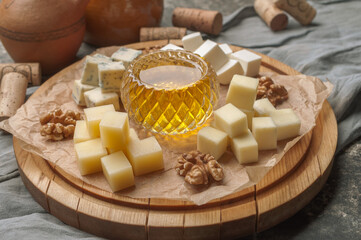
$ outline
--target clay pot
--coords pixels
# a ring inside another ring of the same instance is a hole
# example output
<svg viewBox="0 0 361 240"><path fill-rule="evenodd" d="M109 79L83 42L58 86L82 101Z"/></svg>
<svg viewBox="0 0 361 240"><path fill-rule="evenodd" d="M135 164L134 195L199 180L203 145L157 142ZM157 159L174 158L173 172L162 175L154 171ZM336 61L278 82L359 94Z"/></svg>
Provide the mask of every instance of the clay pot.
<svg viewBox="0 0 361 240"><path fill-rule="evenodd" d="M159 26L163 11L163 0L101 0L103 1L95 0L90 0L90 1L86 9L86 28L85 41L96 46L100 46L121 45L139 41L139 33L141 27L152 27Z"/></svg>
<svg viewBox="0 0 361 240"><path fill-rule="evenodd" d="M0 35L2 43L15 62L40 62L43 74L50 74L59 70L73 62L84 37L85 29L85 9L89 0L4 0L0 4Z"/></svg>

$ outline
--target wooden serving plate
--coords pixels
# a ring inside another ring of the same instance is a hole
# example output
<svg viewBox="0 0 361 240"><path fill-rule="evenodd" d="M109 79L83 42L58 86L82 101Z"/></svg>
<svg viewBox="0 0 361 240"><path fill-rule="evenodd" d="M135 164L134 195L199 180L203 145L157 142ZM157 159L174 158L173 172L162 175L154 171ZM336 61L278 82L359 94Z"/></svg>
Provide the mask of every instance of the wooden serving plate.
<svg viewBox="0 0 361 240"><path fill-rule="evenodd" d="M67 224L93 234L106 238L131 239L234 239L270 228L293 215L302 208L319 192L326 181L330 173L337 141L337 123L331 107L326 100L317 120L315 128L303 137L296 145L291 148L276 166L272 168L258 184L228 196L214 200L202 206L196 206L190 202L164 199L135 199L124 197L96 188L68 174L42 158L22 149L20 140L14 137L13 141L14 149L23 182L36 201L47 211ZM300 73L290 67L262 54L261 72L274 72L285 75L295 75ZM162 40L150 42L131 44L126 46L137 49L165 45L170 42L181 46L180 40ZM32 95L35 96L46 90L50 83L46 82ZM242 49L239 47L232 47L234 51Z"/></svg>

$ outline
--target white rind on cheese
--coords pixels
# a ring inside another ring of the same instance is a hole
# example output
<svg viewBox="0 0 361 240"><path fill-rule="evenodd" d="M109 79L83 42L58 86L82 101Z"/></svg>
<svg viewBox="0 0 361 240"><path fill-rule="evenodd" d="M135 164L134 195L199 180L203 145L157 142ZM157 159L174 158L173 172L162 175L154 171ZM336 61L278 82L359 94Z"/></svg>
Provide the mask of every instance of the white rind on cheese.
<svg viewBox="0 0 361 240"><path fill-rule="evenodd" d="M132 61L142 54L142 51L138 50L131 49L129 48L122 47L112 54L111 58L115 61L122 61L124 65L126 69Z"/></svg>
<svg viewBox="0 0 361 240"><path fill-rule="evenodd" d="M204 41L203 40L202 36L201 36L200 32L194 32L196 33L189 34L183 37L182 40L183 46L185 50L192 51L192 52L196 50L198 47L202 45Z"/></svg>
<svg viewBox="0 0 361 240"><path fill-rule="evenodd" d="M85 92L84 94L86 105L89 109L89 107L93 107L111 104L114 105L115 110L119 111L120 109L119 97L117 93L103 93L101 89L99 87L92 90Z"/></svg>
<svg viewBox="0 0 361 240"><path fill-rule="evenodd" d="M80 78L79 80L75 80L74 82L72 94L72 97L77 104L81 106L85 106L86 105L85 101L84 94L86 91L89 91L95 88L96 86L84 84L82 84Z"/></svg>
<svg viewBox="0 0 361 240"><path fill-rule="evenodd" d="M228 62L228 58L224 52L221 49L218 44L210 40L206 40L201 46L193 52L203 57L211 64L215 71L218 71L222 66Z"/></svg>
<svg viewBox="0 0 361 240"><path fill-rule="evenodd" d="M170 43L166 45L159 50L184 50L184 49L180 47Z"/></svg>
<svg viewBox="0 0 361 240"><path fill-rule="evenodd" d="M98 64L104 62L111 62L111 59L102 57L87 56L85 60L83 71L81 77L81 83L95 86L98 86L99 82L98 75Z"/></svg>
<svg viewBox="0 0 361 240"><path fill-rule="evenodd" d="M99 77L99 85L103 93L112 92L120 92L120 87L123 75L125 71L125 68L122 62L113 62L109 63L99 63L98 65Z"/></svg>

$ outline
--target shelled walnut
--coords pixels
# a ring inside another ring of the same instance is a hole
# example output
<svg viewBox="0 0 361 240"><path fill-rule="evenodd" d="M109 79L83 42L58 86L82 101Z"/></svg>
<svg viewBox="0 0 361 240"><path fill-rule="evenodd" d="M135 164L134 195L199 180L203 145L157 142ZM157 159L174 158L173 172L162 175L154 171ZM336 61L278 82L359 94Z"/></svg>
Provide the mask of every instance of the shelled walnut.
<svg viewBox="0 0 361 240"><path fill-rule="evenodd" d="M155 46L149 47L145 47L143 50L143 54L146 54L151 53L157 51L159 51L162 47L163 46L156 45Z"/></svg>
<svg viewBox="0 0 361 240"><path fill-rule="evenodd" d="M81 116L80 113L69 110L64 113L60 108L56 108L56 109L45 114L40 117L40 121L41 125L40 134L47 137L49 139L57 141L73 136L75 128L76 120L81 120Z"/></svg>
<svg viewBox="0 0 361 240"><path fill-rule="evenodd" d="M266 76L262 76L259 80L259 83L257 91L257 99L266 98L268 98L271 103L275 106L279 105L280 104L284 101L288 99L288 92L283 85L275 84L271 78Z"/></svg>
<svg viewBox="0 0 361 240"><path fill-rule="evenodd" d="M204 185L208 184L210 179L212 178L216 181L221 181L224 176L223 169L219 163L215 159L212 155L202 153L198 151L190 151L192 152L182 154L177 160L178 162L175 168L178 174L185 177L185 181L193 185Z"/></svg>

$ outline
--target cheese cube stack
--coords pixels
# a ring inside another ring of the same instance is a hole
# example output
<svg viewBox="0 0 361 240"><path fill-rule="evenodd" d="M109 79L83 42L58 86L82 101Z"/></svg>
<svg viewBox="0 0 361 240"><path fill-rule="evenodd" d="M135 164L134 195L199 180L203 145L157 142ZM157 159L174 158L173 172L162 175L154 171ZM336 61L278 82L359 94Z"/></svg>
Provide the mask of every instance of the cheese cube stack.
<svg viewBox="0 0 361 240"><path fill-rule="evenodd" d="M99 63L98 65L99 79L99 85L103 93L112 92L119 92L122 78L125 71L125 68L122 62L113 62L109 63Z"/></svg>
<svg viewBox="0 0 361 240"><path fill-rule="evenodd" d="M86 104L84 96L84 93L91 90L95 88L96 86L86 84L82 84L80 78L79 80L75 80L74 83L72 93L72 97L77 104L81 106L85 106Z"/></svg>
<svg viewBox="0 0 361 240"><path fill-rule="evenodd" d="M159 144L154 136L141 140L129 141L127 148L126 154L133 168L134 175L137 176L152 172L163 169L164 167L162 150Z"/></svg>
<svg viewBox="0 0 361 240"><path fill-rule="evenodd" d="M269 117L255 117L257 118L253 118L252 127L252 132L254 137L258 144L258 149L261 150L269 150L276 149L277 147L277 129L275 124L271 118Z"/></svg>
<svg viewBox="0 0 361 240"><path fill-rule="evenodd" d="M270 116L271 113L276 110L275 108L269 100L268 98L264 98L255 101L253 107L255 112L255 116L258 117L263 117Z"/></svg>
<svg viewBox="0 0 361 240"><path fill-rule="evenodd" d="M244 71L245 76L254 77L257 75L258 75L261 63L261 57L258 55L254 53L247 50L241 50L231 54L231 58L236 60L240 62Z"/></svg>
<svg viewBox="0 0 361 240"><path fill-rule="evenodd" d="M85 120L79 120L75 122L77 123L76 124L74 132L73 139L74 143L77 143L86 141L91 139L91 137L88 130L87 125Z"/></svg>
<svg viewBox="0 0 361 240"><path fill-rule="evenodd" d="M243 69L241 65L238 61L234 60L230 60L224 65L216 72L217 76L218 79L221 84L226 85L230 83L232 79L235 74L242 75L244 74Z"/></svg>
<svg viewBox="0 0 361 240"><path fill-rule="evenodd" d="M98 78L98 63L107 62L111 62L111 60L102 56L101 58L99 54L97 57L91 56L87 56L85 60L85 63L81 78L81 83L95 86L98 86L99 81Z"/></svg>
<svg viewBox="0 0 361 240"><path fill-rule="evenodd" d="M250 131L248 129L247 133L244 134L234 138L231 138L231 148L236 158L240 164L250 163L257 162L258 160L258 146L257 142Z"/></svg>
<svg viewBox="0 0 361 240"><path fill-rule="evenodd" d="M109 93L103 93L100 87L91 90L84 93L85 102L87 107L93 107L111 104L114 106L115 110L120 110L120 107L119 98L118 94L113 92Z"/></svg>
<svg viewBox="0 0 361 240"><path fill-rule="evenodd" d="M207 40L193 52L203 57L211 64L215 71L218 71L222 66L228 62L228 58L224 52L221 49L218 44L210 40Z"/></svg>
<svg viewBox="0 0 361 240"><path fill-rule="evenodd" d="M227 136L234 137L235 137L247 132L248 130L247 116L240 110L233 105L231 104L226 104L226 105L216 110L214 113L215 124L217 128L223 131L229 135Z"/></svg>
<svg viewBox="0 0 361 240"><path fill-rule="evenodd" d="M84 109L85 116L85 120L86 120L89 133L92 139L93 138L98 138L100 135L99 125L103 116L106 112L115 112L115 110L114 105L111 104L107 105L89 108Z"/></svg>
<svg viewBox="0 0 361 240"><path fill-rule="evenodd" d="M132 167L128 160L122 151L118 151L107 156L101 157L101 163L104 174L113 192L121 190L134 185L134 177Z"/></svg>
<svg viewBox="0 0 361 240"><path fill-rule="evenodd" d="M184 50L184 49L180 47L170 43L166 45L159 50Z"/></svg>
<svg viewBox="0 0 361 240"><path fill-rule="evenodd" d="M203 40L202 36L201 36L200 32L197 32L190 34L183 37L182 40L183 46L185 50L192 51L192 52L196 50L198 47L202 45L204 41Z"/></svg>
<svg viewBox="0 0 361 240"><path fill-rule="evenodd" d="M126 69L132 61L143 53L141 52L143 51L131 49L129 48L122 47L112 54L111 58L115 61L122 61Z"/></svg>
<svg viewBox="0 0 361 240"><path fill-rule="evenodd" d="M210 154L217 160L223 155L226 150L227 146L228 137L227 134L221 131L211 127L204 127L198 132L197 137L197 150L198 150L203 153L207 153Z"/></svg>
<svg viewBox="0 0 361 240"><path fill-rule="evenodd" d="M121 150L126 151L126 146L129 140L129 125L128 114L124 112L116 112L112 111L110 112L106 112L102 118L99 124L100 134L101 139L104 147L117 151Z"/></svg>
<svg viewBox="0 0 361 240"><path fill-rule="evenodd" d="M102 157L107 155L107 151L106 150L103 146L100 138L95 138L97 139L93 139L83 142L77 143L74 145L76 154L78 161L78 165L81 175L85 175L94 173L102 171L101 160L100 160Z"/></svg>
<svg viewBox="0 0 361 240"><path fill-rule="evenodd" d="M277 140L282 140L297 136L299 133L301 125L301 122L299 118L294 112L292 109L281 109L273 111L270 115L270 116L274 122L277 128Z"/></svg>
<svg viewBox="0 0 361 240"><path fill-rule="evenodd" d="M230 84L229 89L227 93L226 100L227 103L231 103L238 108L248 110L253 110L253 106L256 98L259 80L255 78L252 78L240 75L234 75Z"/></svg>

